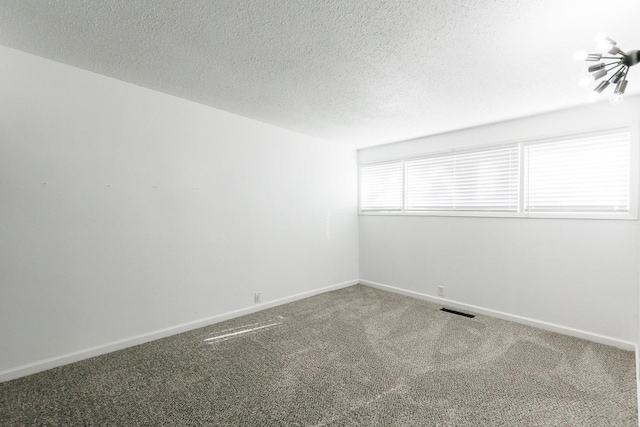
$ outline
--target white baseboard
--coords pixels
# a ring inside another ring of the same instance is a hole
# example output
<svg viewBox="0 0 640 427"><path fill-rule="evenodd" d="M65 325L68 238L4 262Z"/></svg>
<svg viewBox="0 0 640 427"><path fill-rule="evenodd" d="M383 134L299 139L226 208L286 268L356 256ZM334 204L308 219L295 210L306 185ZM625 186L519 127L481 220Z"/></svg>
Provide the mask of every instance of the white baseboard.
<svg viewBox="0 0 640 427"><path fill-rule="evenodd" d="M428 301L474 312L518 323L591 341L627 350L636 350L635 343L585 331L533 319L473 305L433 296L400 288L366 280L359 280L360 284Z"/></svg>
<svg viewBox="0 0 640 427"><path fill-rule="evenodd" d="M636 376L637 398L638 412L639 418L638 416L639 427L640 425L640 356L638 352L639 349L637 343L635 346L635 350L636 372Z"/></svg>
<svg viewBox="0 0 640 427"><path fill-rule="evenodd" d="M0 382L3 382L82 360L152 341L224 321L266 309L327 292L358 284L359 280L355 279L349 281L301 293L241 309L221 314L207 318L174 326L97 346L31 363L6 370L0 372Z"/></svg>

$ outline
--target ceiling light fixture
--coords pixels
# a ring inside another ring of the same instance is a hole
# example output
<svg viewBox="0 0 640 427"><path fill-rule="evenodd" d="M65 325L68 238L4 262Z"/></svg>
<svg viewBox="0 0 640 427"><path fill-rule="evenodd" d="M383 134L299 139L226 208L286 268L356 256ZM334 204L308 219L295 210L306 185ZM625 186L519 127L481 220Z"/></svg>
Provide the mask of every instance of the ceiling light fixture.
<svg viewBox="0 0 640 427"><path fill-rule="evenodd" d="M589 74L585 75L580 81L580 85L585 87L606 76L612 71L612 75L608 79L600 82L593 90L597 93L591 95L590 100L594 100L594 95L601 93L611 84L615 85L614 93L610 98L611 104L617 104L622 102L624 93L628 82L626 79L629 68L634 65L640 63L640 50L634 50L625 53L618 47L616 42L601 32L596 37L596 53L589 53L581 51L574 54L574 59L580 61L588 61L592 62L605 60L610 62L602 62L588 67Z"/></svg>

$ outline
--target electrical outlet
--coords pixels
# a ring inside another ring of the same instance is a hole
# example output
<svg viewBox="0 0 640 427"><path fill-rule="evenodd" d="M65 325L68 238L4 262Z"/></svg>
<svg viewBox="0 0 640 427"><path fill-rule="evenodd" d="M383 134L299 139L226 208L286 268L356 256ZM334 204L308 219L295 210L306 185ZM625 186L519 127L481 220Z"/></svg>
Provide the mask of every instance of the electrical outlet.
<svg viewBox="0 0 640 427"><path fill-rule="evenodd" d="M254 303L257 304L261 303L261 292L258 292L254 293Z"/></svg>
<svg viewBox="0 0 640 427"><path fill-rule="evenodd" d="M437 289L437 295L441 297L445 296L444 295L444 287L442 286L438 286Z"/></svg>

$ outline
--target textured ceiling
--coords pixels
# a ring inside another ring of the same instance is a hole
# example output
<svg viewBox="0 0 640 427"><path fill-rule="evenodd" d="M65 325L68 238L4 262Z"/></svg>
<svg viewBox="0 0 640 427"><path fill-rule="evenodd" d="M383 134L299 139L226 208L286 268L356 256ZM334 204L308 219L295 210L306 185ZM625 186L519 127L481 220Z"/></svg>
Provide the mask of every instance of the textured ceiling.
<svg viewBox="0 0 640 427"><path fill-rule="evenodd" d="M334 0L299 1L201 0L1 0L0 5L0 44L13 48L310 135L359 147L381 144L565 108L585 103L589 91L576 85L582 65L571 60L574 50L592 48L594 33L605 30L625 50L640 49L640 0L471 0L413 1L383 0L356 1ZM640 65L630 70L628 94L640 94Z"/></svg>

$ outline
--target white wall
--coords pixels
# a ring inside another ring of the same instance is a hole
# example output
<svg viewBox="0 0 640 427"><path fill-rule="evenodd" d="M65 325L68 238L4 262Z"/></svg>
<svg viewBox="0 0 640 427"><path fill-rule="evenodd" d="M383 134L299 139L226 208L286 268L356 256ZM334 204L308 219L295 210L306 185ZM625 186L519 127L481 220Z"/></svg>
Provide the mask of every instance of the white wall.
<svg viewBox="0 0 640 427"><path fill-rule="evenodd" d="M357 279L356 155L354 151L211 108L5 48L0 48L0 338L0 379L6 379L75 359L67 355L80 352L76 358L101 352L95 348L135 337L252 306L255 290L267 302Z"/></svg>
<svg viewBox="0 0 640 427"><path fill-rule="evenodd" d="M458 302L577 330L590 334L632 343L637 341L639 229L637 220L534 219L512 218L371 216L360 216L360 279L434 297L437 293L437 286L445 286L445 298ZM634 97L616 107L600 104L362 150L358 160L363 163L454 148L519 140L629 125L635 127L633 144L637 144L640 97Z"/></svg>

